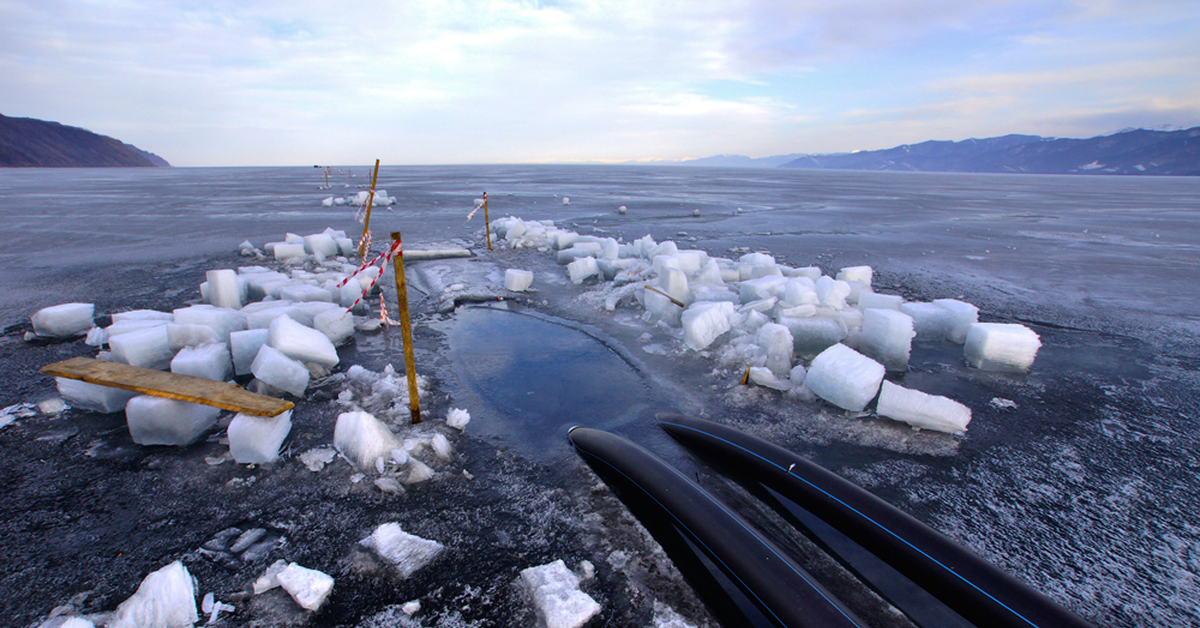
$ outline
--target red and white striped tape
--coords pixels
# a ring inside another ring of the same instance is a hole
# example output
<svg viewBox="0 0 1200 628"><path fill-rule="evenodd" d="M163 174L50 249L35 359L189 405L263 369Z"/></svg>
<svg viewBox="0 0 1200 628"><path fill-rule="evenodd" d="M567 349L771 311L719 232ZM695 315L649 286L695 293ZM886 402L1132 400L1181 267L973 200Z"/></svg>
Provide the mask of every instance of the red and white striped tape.
<svg viewBox="0 0 1200 628"><path fill-rule="evenodd" d="M483 192L483 197L479 203L469 213L467 217L467 221L469 222L477 212L481 208L486 204L487 200L487 193Z"/></svg>

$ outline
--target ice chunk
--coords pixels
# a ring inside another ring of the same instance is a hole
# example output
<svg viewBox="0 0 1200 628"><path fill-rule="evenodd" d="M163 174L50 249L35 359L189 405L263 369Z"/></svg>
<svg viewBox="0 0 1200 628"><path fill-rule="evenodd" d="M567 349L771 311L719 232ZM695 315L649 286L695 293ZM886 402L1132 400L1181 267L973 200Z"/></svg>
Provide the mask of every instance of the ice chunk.
<svg viewBox="0 0 1200 628"><path fill-rule="evenodd" d="M112 313L112 319L114 324L132 321L158 321L164 323L175 321L172 313L144 309Z"/></svg>
<svg viewBox="0 0 1200 628"><path fill-rule="evenodd" d="M196 305L189 307L174 310L174 323L179 324L196 324L209 326L217 332L221 342L228 342L230 333L247 329L247 320L246 315L237 310L209 305Z"/></svg>
<svg viewBox="0 0 1200 628"><path fill-rule="evenodd" d="M90 619L78 617L70 617L57 626L57 628L95 628L95 624ZM46 626L51 623L48 621L41 626Z"/></svg>
<svg viewBox="0 0 1200 628"><path fill-rule="evenodd" d="M119 605L107 624L108 628L189 628L198 621L193 580L187 569L178 560L146 576L133 595Z"/></svg>
<svg viewBox="0 0 1200 628"><path fill-rule="evenodd" d="M267 344L263 344L249 368L255 377L265 383L298 397L302 397L310 379L310 373L304 365L294 360Z"/></svg>
<svg viewBox="0 0 1200 628"><path fill-rule="evenodd" d="M653 319L660 320L671 326L679 326L682 308L671 300L668 296L652 290L647 286L642 295L642 302L649 316Z"/></svg>
<svg viewBox="0 0 1200 628"><path fill-rule="evenodd" d="M31 322L35 333L39 336L65 338L85 333L94 326L94 304L88 303L65 303L40 309L32 315Z"/></svg>
<svg viewBox="0 0 1200 628"><path fill-rule="evenodd" d="M278 261L285 261L291 259L305 257L306 253L305 248L303 244L276 243L273 249L274 258Z"/></svg>
<svg viewBox="0 0 1200 628"><path fill-rule="evenodd" d="M586 257L595 256L600 253L601 247L597 244L594 246L588 246L584 244L578 243L571 247L557 252L556 256L556 260L559 265L569 265L570 262Z"/></svg>
<svg viewBox="0 0 1200 628"><path fill-rule="evenodd" d="M968 328L978 321L978 308L972 304L952 299L939 299L933 301L934 304L950 312L951 321L947 339L959 344L965 343Z"/></svg>
<svg viewBox="0 0 1200 628"><path fill-rule="evenodd" d="M780 295L785 291L789 280L781 275L767 276L741 282L739 286L739 295L742 302L747 303Z"/></svg>
<svg viewBox="0 0 1200 628"><path fill-rule="evenodd" d="M873 270L871 266L860 266L846 267L839 270L836 277L837 280L849 282L857 282L866 286L871 286L873 275Z"/></svg>
<svg viewBox="0 0 1200 628"><path fill-rule="evenodd" d="M942 340L948 338L951 327L951 312L945 308L932 303L908 302L900 305L900 310L909 315L913 319L916 338L922 340Z"/></svg>
<svg viewBox="0 0 1200 628"><path fill-rule="evenodd" d="M672 298L682 303L689 303L691 300L691 294L688 280L686 274L677 268L667 267L660 271L657 287Z"/></svg>
<svg viewBox="0 0 1200 628"><path fill-rule="evenodd" d="M321 287L302 282L291 282L279 288L277 292L280 299L296 302L333 302L333 293L326 289Z"/></svg>
<svg viewBox="0 0 1200 628"><path fill-rule="evenodd" d="M160 370L168 367L173 356L166 325L158 325L110 337L109 345L115 360L129 365Z"/></svg>
<svg viewBox="0 0 1200 628"><path fill-rule="evenodd" d="M141 445L168 445L185 447L197 441L214 425L221 410L215 407L167 398L148 395L139 395L130 399L126 407L126 417L129 430L134 442Z"/></svg>
<svg viewBox="0 0 1200 628"><path fill-rule="evenodd" d="M312 362L328 368L336 366L339 361L336 348L326 335L317 330L300 324L288 316L282 316L272 321L269 328L268 345L289 357L302 362Z"/></svg>
<svg viewBox="0 0 1200 628"><path fill-rule="evenodd" d="M877 362L842 344L835 344L814 358L803 384L821 398L844 409L856 412L862 411L875 396L885 375L885 368Z"/></svg>
<svg viewBox="0 0 1200 628"><path fill-rule="evenodd" d="M784 287L784 289L780 295L785 302L792 306L811 305L815 305L820 302L815 290L815 282L811 279L807 277L796 277L788 280Z"/></svg>
<svg viewBox="0 0 1200 628"><path fill-rule="evenodd" d="M895 310L899 311L904 301L903 297L896 295L881 294L870 292L864 292L859 295L858 302L858 307L863 310L874 308Z"/></svg>
<svg viewBox="0 0 1200 628"><path fill-rule="evenodd" d="M78 380L56 377L56 383L59 394L72 406L105 414L123 411L128 401L139 393L111 387L88 383Z"/></svg>
<svg viewBox="0 0 1200 628"><path fill-rule="evenodd" d="M589 256L577 259L571 262L567 265L568 275L572 283L577 284L581 284L585 279L599 275L599 268L595 258Z"/></svg>
<svg viewBox="0 0 1200 628"><path fill-rule="evenodd" d="M208 284L208 302L217 307L237 309L242 307L241 291L236 272L231 269L208 270L206 276Z"/></svg>
<svg viewBox="0 0 1200 628"><path fill-rule="evenodd" d="M887 370L897 372L907 371L912 339L915 335L912 317L897 310L874 308L870 308L863 311L862 331L859 340L859 348L861 352L883 364Z"/></svg>
<svg viewBox="0 0 1200 628"><path fill-rule="evenodd" d="M915 427L951 433L959 432L965 430L971 419L971 410L963 404L942 396L931 395L899 386L888 381L883 381L876 411L879 415L907 423Z"/></svg>
<svg viewBox="0 0 1200 628"><path fill-rule="evenodd" d="M766 387L782 391L788 391L795 386L790 380L779 377L766 367L753 366L749 368L749 379L754 383Z"/></svg>
<svg viewBox="0 0 1200 628"><path fill-rule="evenodd" d="M456 408L451 408L446 419L447 426L461 430L465 430L465 428L471 419L469 412L465 409Z"/></svg>
<svg viewBox="0 0 1200 628"><path fill-rule="evenodd" d="M779 322L787 327L792 334L795 354L802 357L815 356L829 347L840 342L845 336L842 326L836 321L823 317L807 317L803 318L781 317Z"/></svg>
<svg viewBox="0 0 1200 628"><path fill-rule="evenodd" d="M170 323L166 325L170 350L177 351L185 347L222 342L221 338L214 329L206 325L187 324L183 325Z"/></svg>
<svg viewBox="0 0 1200 628"><path fill-rule="evenodd" d="M561 559L549 564L525 569L521 571L521 579L536 607L540 618L547 628L579 628L600 611L601 607L594 599L579 589L579 578L567 568Z"/></svg>
<svg viewBox="0 0 1200 628"><path fill-rule="evenodd" d="M239 464L260 464L274 461L278 458L280 448L290 431L292 425L290 419L292 411L288 410L274 417L262 417L240 413L234 416L227 430L231 455Z"/></svg>
<svg viewBox="0 0 1200 628"><path fill-rule="evenodd" d="M361 545L371 550L393 567L400 578L404 579L436 560L445 548L441 543L416 536L403 531L397 522L380 524L370 536L360 541Z"/></svg>
<svg viewBox="0 0 1200 628"><path fill-rule="evenodd" d="M851 287L847 282L843 281L835 280L826 276L823 276L815 282L815 287L820 304L824 306L839 310L846 307L846 300L849 296L851 292Z"/></svg>
<svg viewBox="0 0 1200 628"><path fill-rule="evenodd" d="M767 359L765 365L776 377L787 378L792 368L794 353L793 337L787 327L776 323L767 323L760 328L757 334L757 344L765 350Z"/></svg>
<svg viewBox="0 0 1200 628"><path fill-rule="evenodd" d="M681 317L685 343L693 350L700 351L712 344L717 338L731 329L730 320L733 316L735 311L733 304L727 301L718 302L700 302L694 303L682 312Z"/></svg>
<svg viewBox="0 0 1200 628"><path fill-rule="evenodd" d="M267 341L269 333L268 329L252 329L243 331L231 332L230 337L230 347L235 375L246 375L251 373L251 366L260 349Z"/></svg>
<svg viewBox="0 0 1200 628"><path fill-rule="evenodd" d="M346 310L339 308L328 310L313 317L314 328L322 333L335 345L340 345L353 336L355 330L354 325L354 317Z"/></svg>
<svg viewBox="0 0 1200 628"><path fill-rule="evenodd" d="M400 442L386 425L367 412L355 411L340 414L335 425L334 444L339 451L359 467L370 468L377 458L389 456L391 450L400 448Z"/></svg>
<svg viewBox="0 0 1200 628"><path fill-rule="evenodd" d="M327 258L331 258L336 257L339 253L339 248L333 237L324 233L305 236L304 241L305 248L308 253L319 253Z"/></svg>
<svg viewBox="0 0 1200 628"><path fill-rule="evenodd" d="M531 285L533 278L533 273L529 271L517 269L506 269L504 278L505 288L511 291L519 292L528 290Z"/></svg>
<svg viewBox="0 0 1200 628"><path fill-rule="evenodd" d="M453 449L448 440L443 434L435 434L430 441L430 446L434 451L435 455L439 458L446 461L450 460L453 454Z"/></svg>
<svg viewBox="0 0 1200 628"><path fill-rule="evenodd" d="M225 381L229 379L232 366L229 351L225 343L210 343L182 349L172 360L170 364L171 373L189 375L217 381Z"/></svg>
<svg viewBox="0 0 1200 628"><path fill-rule="evenodd" d="M1013 372L1027 372L1034 362L1041 343L1038 334L1024 325L999 323L973 323L969 328L965 338L964 352L967 362L973 367L988 371Z"/></svg>
<svg viewBox="0 0 1200 628"><path fill-rule="evenodd" d="M277 574L276 578L283 589L303 608L310 611L315 611L319 609L334 586L334 578L320 571L303 567L293 562Z"/></svg>

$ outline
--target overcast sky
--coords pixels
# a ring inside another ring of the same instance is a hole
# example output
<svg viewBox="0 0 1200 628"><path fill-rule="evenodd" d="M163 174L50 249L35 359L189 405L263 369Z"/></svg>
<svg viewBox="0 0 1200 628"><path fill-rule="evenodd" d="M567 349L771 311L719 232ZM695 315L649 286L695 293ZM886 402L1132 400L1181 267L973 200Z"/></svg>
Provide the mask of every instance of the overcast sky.
<svg viewBox="0 0 1200 628"><path fill-rule="evenodd" d="M414 164L673 159L729 153L753 156L876 149L931 139L955 140L1017 133L1086 138L1127 127L1200 126L1200 3L1196 0L562 0L228 1L112 0L106 1L0 0L0 114L58 121L128 141L179 166L353 164Z"/></svg>

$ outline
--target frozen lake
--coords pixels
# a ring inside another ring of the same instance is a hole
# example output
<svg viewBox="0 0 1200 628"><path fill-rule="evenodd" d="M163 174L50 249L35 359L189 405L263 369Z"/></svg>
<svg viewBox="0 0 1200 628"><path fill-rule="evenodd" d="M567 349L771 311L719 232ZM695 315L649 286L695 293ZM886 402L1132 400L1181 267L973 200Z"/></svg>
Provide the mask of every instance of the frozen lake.
<svg viewBox="0 0 1200 628"><path fill-rule="evenodd" d="M676 576L650 576L615 558L647 547L616 501L590 490L595 481L566 444L565 426L583 424L623 433L726 493L722 480L653 427L654 412L679 411L726 422L804 454L922 519L1101 627L1200 624L1200 507L1196 423L1200 415L1200 293L1200 180L1187 178L1077 177L574 166L382 167L378 182L398 203L372 214L376 244L398 229L411 249L468 243L477 258L410 263L419 370L436 381L430 416L464 406L474 419L455 445L472 480L435 482L388 501L350 486L345 469L310 476L293 457L256 471L204 464L216 441L181 450L133 446L120 420L95 416L26 419L0 429L3 487L11 497L0 512L0 550L16 558L0 570L0 613L30 625L73 596L89 591L79 608L111 610L150 571L195 549L227 526L261 525L287 537L293 550L339 578L324 625L524 625L530 617L510 585L519 569L560 559L595 562L605 625L648 625L652 596L701 624L709 620ZM572 286L549 252L485 250L482 213L463 223L480 193L488 191L491 216L549 220L578 232L633 240L647 234L725 258L761 250L792 266L873 266L876 290L920 301L951 297L979 305L981 321L1021 322L1039 333L1043 345L1030 374L983 373L964 366L961 347L943 342L914 344L909 371L894 381L968 404L975 415L965 435L916 432L898 423L738 385L735 369L685 348L675 331L642 321L639 309L603 310L604 285ZM323 170L307 168L0 170L0 322L3 326L0 407L45 398L54 388L35 368L68 355L95 355L81 342L33 346L20 341L21 325L40 307L71 301L95 302L98 316L138 306L169 310L196 299L206 269L249 263L232 253L242 240L261 244L332 227L358 235L353 208L321 206L325 196L352 196L369 180L367 167L334 170L326 191ZM417 534L463 548L464 559L386 593L379 575L354 566L347 549L378 518L399 512ZM537 279L529 298L437 310L438 297L456 283L475 295L501 286L504 268L532 269ZM290 440L292 455L330 441L336 391L316 391ZM399 330L360 338L343 352L343 365L401 365ZM257 566L206 570L196 559L201 587L227 600ZM389 607L422 598L428 613L411 624L381 619ZM242 626L284 612L250 602L231 620ZM258 478L241 498L206 489L249 477Z"/></svg>

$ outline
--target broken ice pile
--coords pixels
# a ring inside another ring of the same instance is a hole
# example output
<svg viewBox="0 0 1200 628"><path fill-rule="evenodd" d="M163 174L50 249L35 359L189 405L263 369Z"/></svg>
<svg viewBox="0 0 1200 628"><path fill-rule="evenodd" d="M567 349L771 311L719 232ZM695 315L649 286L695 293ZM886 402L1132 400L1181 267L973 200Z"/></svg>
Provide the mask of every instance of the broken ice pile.
<svg viewBox="0 0 1200 628"><path fill-rule="evenodd" d="M644 309L643 320L680 329L684 344L691 350L711 352L720 364L742 370L754 383L803 396L812 393L847 411L862 411L878 397L884 373L907 371L914 340L963 343L966 363L982 370L1028 371L1039 344L1033 331L979 323L977 306L954 299L940 299L929 302L909 302L899 295L877 293L872 286L874 272L870 266L846 266L830 277L817 267L790 267L761 252L746 253L735 259L711 256L706 251L682 249L673 241L656 242L649 234L629 244L609 237L582 235L556 226L553 221L528 221L509 216L495 220L488 226L501 246L551 251L573 284L598 283L606 291L605 306L610 311L620 304L637 302ZM911 412L889 410L932 429L959 430L966 422L937 412L939 420L914 418ZM941 404L923 404L929 408L944 408ZM813 360L807 370L802 360Z"/></svg>

